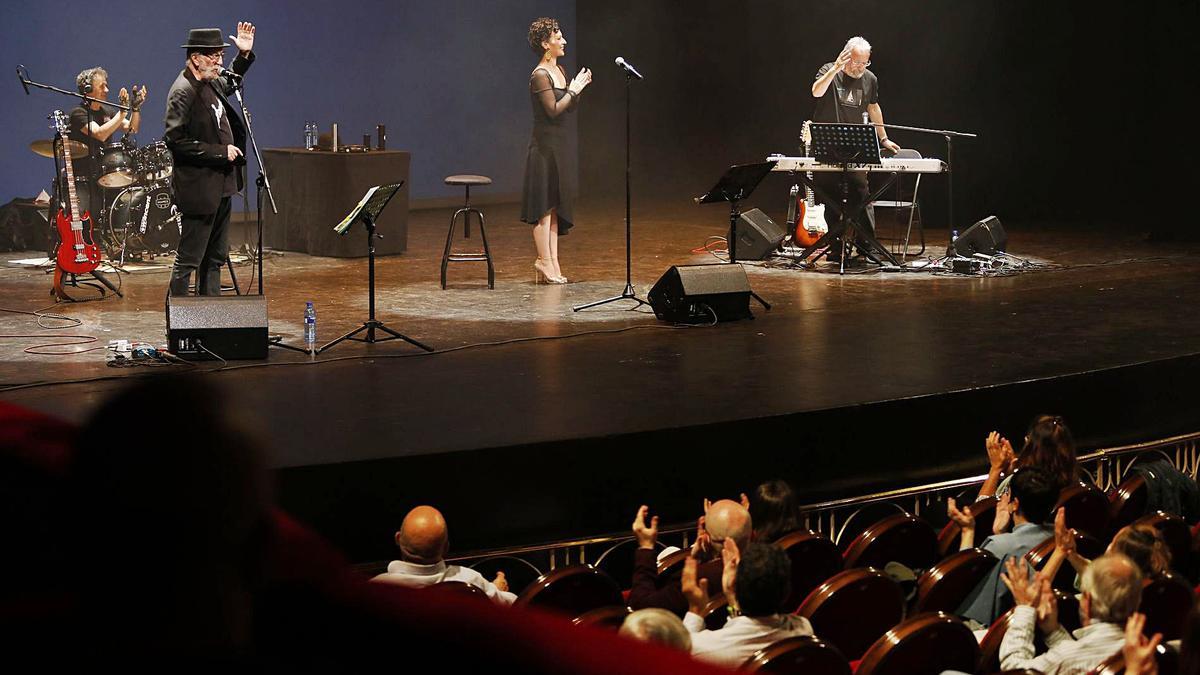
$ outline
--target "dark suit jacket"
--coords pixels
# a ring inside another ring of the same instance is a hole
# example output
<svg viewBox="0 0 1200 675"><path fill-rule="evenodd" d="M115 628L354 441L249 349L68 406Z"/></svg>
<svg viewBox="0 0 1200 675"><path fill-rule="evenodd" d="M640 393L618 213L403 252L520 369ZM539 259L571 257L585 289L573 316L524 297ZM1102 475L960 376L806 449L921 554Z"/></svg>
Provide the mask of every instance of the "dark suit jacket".
<svg viewBox="0 0 1200 675"><path fill-rule="evenodd" d="M234 138L234 144L245 152L246 146L246 134L244 124L227 99L233 90L223 78L208 82L199 82L186 67L172 84L167 100L164 140L172 152L175 165L173 175L177 207L185 214L208 214L216 212L222 196L226 171L231 165L228 159L226 146L220 142L219 131L215 117L199 103L200 87L211 86L224 106ZM231 70L243 75L255 59L254 53L235 57ZM243 167L245 163L240 157L235 166L239 191L244 184Z"/></svg>

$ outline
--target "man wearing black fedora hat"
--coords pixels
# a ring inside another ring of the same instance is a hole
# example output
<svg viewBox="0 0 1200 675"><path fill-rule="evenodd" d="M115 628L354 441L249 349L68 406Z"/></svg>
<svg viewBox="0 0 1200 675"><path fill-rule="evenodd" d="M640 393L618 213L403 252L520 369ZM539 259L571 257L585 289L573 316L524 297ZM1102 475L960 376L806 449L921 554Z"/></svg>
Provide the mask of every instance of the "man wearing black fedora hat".
<svg viewBox="0 0 1200 675"><path fill-rule="evenodd" d="M171 150L175 164L173 176L177 205L182 213L180 241L170 283L170 295L187 294L192 272L197 272L197 294L220 295L220 269L226 264L231 196L240 191L244 182L243 170L246 135L243 123L226 98L233 92L233 83L221 75L224 51L230 44L224 42L221 29L190 29L187 41L182 47L187 50L186 65L172 86L167 98L164 140ZM248 22L239 22L236 37L230 36L239 52L230 69L239 76L245 73L255 58L252 50L256 28Z"/></svg>

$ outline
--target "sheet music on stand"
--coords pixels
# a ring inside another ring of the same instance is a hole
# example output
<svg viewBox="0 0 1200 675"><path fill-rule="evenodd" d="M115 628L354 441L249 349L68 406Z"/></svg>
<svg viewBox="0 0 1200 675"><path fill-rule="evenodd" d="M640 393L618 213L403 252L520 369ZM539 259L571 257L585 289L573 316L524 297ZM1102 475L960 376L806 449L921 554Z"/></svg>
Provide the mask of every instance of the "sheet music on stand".
<svg viewBox="0 0 1200 675"><path fill-rule="evenodd" d="M881 164L880 147L874 125L868 124L826 123L812 123L810 127L813 157L822 163L838 165L853 164Z"/></svg>
<svg viewBox="0 0 1200 675"><path fill-rule="evenodd" d="M373 222L386 206L389 201L403 185L404 180L394 184L377 186L369 188L357 205L346 217L332 229L340 235L345 235L360 216L365 216Z"/></svg>

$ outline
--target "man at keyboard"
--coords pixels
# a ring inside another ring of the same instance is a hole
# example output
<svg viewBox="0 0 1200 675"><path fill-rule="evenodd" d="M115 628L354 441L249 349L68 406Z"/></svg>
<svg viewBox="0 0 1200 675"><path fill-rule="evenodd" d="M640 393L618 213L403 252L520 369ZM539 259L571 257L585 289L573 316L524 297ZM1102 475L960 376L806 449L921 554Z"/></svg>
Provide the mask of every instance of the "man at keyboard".
<svg viewBox="0 0 1200 675"><path fill-rule="evenodd" d="M818 70L811 91L817 103L812 117L813 122L835 122L860 124L870 122L881 126L884 122L878 95L878 81L876 75L867 69L871 62L871 45L866 39L857 36L849 39L835 61L825 64ZM849 175L851 210L870 194L867 174L854 172ZM830 195L839 195L841 175L835 173L818 173L813 180ZM877 125L876 130L883 155L895 154L901 147L887 138L887 129ZM867 232L874 234L873 212L868 207L856 222ZM834 240L829 260L833 262L840 261L841 240ZM826 209L825 218L832 227L839 217L830 209Z"/></svg>

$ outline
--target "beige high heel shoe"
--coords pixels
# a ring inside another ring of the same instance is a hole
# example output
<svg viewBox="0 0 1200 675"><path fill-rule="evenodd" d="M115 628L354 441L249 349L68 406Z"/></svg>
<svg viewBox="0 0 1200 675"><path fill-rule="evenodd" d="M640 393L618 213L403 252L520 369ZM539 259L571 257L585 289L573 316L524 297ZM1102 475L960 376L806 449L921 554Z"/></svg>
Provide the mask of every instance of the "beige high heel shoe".
<svg viewBox="0 0 1200 675"><path fill-rule="evenodd" d="M568 279L564 276L560 275L555 277L550 277L552 282L560 284L565 284L569 283Z"/></svg>
<svg viewBox="0 0 1200 675"><path fill-rule="evenodd" d="M558 283L553 276L544 269L547 265L542 258L537 258L534 263L533 266L535 274L534 280L535 284L552 283Z"/></svg>

